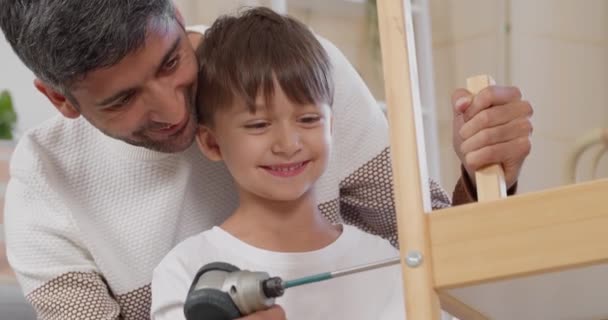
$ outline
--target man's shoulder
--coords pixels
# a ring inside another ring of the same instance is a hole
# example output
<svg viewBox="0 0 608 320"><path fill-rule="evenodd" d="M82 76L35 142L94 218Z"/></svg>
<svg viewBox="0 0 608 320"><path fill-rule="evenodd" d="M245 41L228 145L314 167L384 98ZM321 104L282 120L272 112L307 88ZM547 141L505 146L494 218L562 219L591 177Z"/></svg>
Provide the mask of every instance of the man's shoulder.
<svg viewBox="0 0 608 320"><path fill-rule="evenodd" d="M38 144L43 144L47 146L55 146L70 143L74 140L79 140L81 141L95 131L93 127L82 117L75 119L68 119L60 115L57 115L47 120L36 127L28 130L20 139L17 145L19 147L33 143ZM81 136L74 136L75 133L81 134Z"/></svg>
<svg viewBox="0 0 608 320"><path fill-rule="evenodd" d="M60 115L58 115L49 119L37 126L28 130L20 139L17 145L17 147L33 143L49 145L59 145L67 143L75 139L81 140L84 136L75 137L73 133L82 133L84 134L91 133L95 130L90 126L86 120L81 117L77 119L68 119Z"/></svg>
<svg viewBox="0 0 608 320"><path fill-rule="evenodd" d="M11 161L11 169L15 166L23 167L32 166L32 162L45 161L52 161L62 154L70 153L77 154L76 150L88 144L95 143L93 140L98 134L92 126L87 123L85 119L81 118L75 119L67 119L59 115L47 120L41 124L25 132L16 145Z"/></svg>
<svg viewBox="0 0 608 320"><path fill-rule="evenodd" d="M191 26L187 26L186 29L187 32L192 32L202 34L204 34L208 27L207 25L193 25Z"/></svg>

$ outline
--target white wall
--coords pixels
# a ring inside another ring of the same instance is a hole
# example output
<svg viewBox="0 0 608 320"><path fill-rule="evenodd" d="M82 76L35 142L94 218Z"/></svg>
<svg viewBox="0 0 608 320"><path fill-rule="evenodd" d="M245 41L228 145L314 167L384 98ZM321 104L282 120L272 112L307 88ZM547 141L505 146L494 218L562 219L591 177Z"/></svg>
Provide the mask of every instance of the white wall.
<svg viewBox="0 0 608 320"><path fill-rule="evenodd" d="M522 186L527 190L537 190L558 186L564 183L563 178L566 156L573 150L576 139L593 127L608 127L608 1L602 0L579 1L575 0L512 0L512 81L522 86L525 97L534 103L535 113L534 118L533 151L522 175ZM608 162L604 161L601 166L604 177L608 176Z"/></svg>
<svg viewBox="0 0 608 320"><path fill-rule="evenodd" d="M452 150L451 135L451 112L448 97L455 88L464 86L465 77L480 73L487 73L495 77L499 84L514 84L521 88L525 98L531 102L535 112L533 119L532 151L526 162L520 177L520 193L546 189L562 185L567 155L573 150L576 139L593 127L608 127L608 1L600 0L579 1L575 0L431 0L436 88L443 185L449 188L459 175L458 162ZM608 177L608 159L602 159L600 176ZM507 22L511 28L510 34L506 32Z"/></svg>
<svg viewBox="0 0 608 320"><path fill-rule="evenodd" d="M9 89L12 95L18 118L18 122L17 127L18 133L33 127L56 114L56 110L45 97L34 88L33 84L34 76L21 62L13 51L6 39L1 34L0 39L0 90L5 89Z"/></svg>
<svg viewBox="0 0 608 320"><path fill-rule="evenodd" d="M436 88L436 108L439 133L441 177L442 185L450 192L460 175L460 161L454 151L452 144L452 125L453 113L450 100L452 92L457 88L464 87L466 78L479 74L488 74L495 78L498 83L504 83L504 56L502 52L504 40L502 24L504 17L504 0L430 0L431 10L435 88Z"/></svg>

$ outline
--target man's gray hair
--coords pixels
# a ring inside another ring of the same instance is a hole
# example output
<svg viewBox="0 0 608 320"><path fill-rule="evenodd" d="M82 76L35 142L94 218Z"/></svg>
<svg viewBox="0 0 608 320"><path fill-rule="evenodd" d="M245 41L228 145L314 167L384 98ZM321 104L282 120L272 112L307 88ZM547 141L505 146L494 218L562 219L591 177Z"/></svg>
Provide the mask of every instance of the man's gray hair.
<svg viewBox="0 0 608 320"><path fill-rule="evenodd" d="M173 3L169 0L0 0L0 26L13 49L26 66L41 80L55 89L67 95L72 84L94 70L115 65L127 55L142 47L149 27L157 22L165 22L175 18Z"/></svg>

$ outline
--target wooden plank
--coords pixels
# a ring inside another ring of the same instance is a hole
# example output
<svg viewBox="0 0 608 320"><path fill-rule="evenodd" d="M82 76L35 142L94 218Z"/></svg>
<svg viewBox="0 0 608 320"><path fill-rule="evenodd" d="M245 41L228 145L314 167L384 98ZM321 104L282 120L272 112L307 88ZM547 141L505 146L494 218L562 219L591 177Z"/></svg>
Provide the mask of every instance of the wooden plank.
<svg viewBox="0 0 608 320"><path fill-rule="evenodd" d="M438 320L440 316L440 308L438 296L433 288L432 269L428 230L425 217L425 211L431 211L426 175L424 147L422 131L422 120L418 93L415 54L408 55L408 49L413 51L413 31L410 3L404 8L403 0L379 0L377 3L388 115L390 127L390 139L400 252L404 262L410 253L421 253L422 263L415 267L408 267L403 261L402 267L407 318L411 320Z"/></svg>
<svg viewBox="0 0 608 320"><path fill-rule="evenodd" d="M481 202L496 200L506 197L506 188L504 171L500 165L491 165L475 172L476 186L478 201ZM485 88L496 83L494 79L487 75L478 75L467 79L467 90L476 95Z"/></svg>
<svg viewBox="0 0 608 320"><path fill-rule="evenodd" d="M447 292L439 292L439 297L442 309L446 311L451 315L459 319L464 320L488 320L489 318L483 314L453 296Z"/></svg>
<svg viewBox="0 0 608 320"><path fill-rule="evenodd" d="M608 262L608 209L604 199L608 193L608 179L533 193L509 197L500 201L465 205L436 211L432 215L428 215L432 246L435 285L437 289L455 288L497 280Z"/></svg>

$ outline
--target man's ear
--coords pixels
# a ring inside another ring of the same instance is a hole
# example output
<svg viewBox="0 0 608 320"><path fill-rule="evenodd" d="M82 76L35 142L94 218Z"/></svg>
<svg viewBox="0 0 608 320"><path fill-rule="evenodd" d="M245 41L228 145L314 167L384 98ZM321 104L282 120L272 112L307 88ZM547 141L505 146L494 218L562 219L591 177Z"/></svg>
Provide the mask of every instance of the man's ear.
<svg viewBox="0 0 608 320"><path fill-rule="evenodd" d="M78 118L80 115L80 113L76 107L62 94L58 92L40 80L35 78L34 85L36 89L46 96L49 100L57 109L64 117L72 119Z"/></svg>
<svg viewBox="0 0 608 320"><path fill-rule="evenodd" d="M202 126L198 130L196 138L197 144L200 150L209 160L214 161L222 161L222 154L214 134L208 127Z"/></svg>

